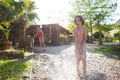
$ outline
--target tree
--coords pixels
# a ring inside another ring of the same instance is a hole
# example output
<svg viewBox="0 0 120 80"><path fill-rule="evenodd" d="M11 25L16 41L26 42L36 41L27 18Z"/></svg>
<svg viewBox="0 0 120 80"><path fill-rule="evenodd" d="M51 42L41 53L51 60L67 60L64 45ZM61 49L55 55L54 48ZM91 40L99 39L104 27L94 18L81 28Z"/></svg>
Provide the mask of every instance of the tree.
<svg viewBox="0 0 120 80"><path fill-rule="evenodd" d="M0 21L0 30L5 34L3 35L7 38L4 40L9 41L8 36L9 38L9 33L12 28L13 26L14 28L14 22L17 22L18 20L18 23L21 18L25 24L31 23L29 22L32 21L36 18L38 18L36 13L32 11L35 10L35 5L33 1L27 0L17 0L19 1L11 0L1 0L0 3L0 18L1 16Z"/></svg>
<svg viewBox="0 0 120 80"><path fill-rule="evenodd" d="M67 30L69 30L71 34L72 33L75 31L73 31L75 27L74 23L72 22L67 26Z"/></svg>
<svg viewBox="0 0 120 80"><path fill-rule="evenodd" d="M13 5L19 4L16 2L13 0L4 0L0 1L0 12L1 10L0 14L0 18L1 16L0 21L0 30L3 32L6 39L6 41L10 41L8 40L9 34L9 33L12 27L13 27L13 23L19 12L20 13L21 12L21 8L17 9L15 9L17 8ZM20 4L21 4L23 3L19 3Z"/></svg>
<svg viewBox="0 0 120 80"><path fill-rule="evenodd" d="M35 14L37 13L33 11L36 9L37 9L35 5L35 2L34 1L26 0L22 0L24 3L22 7L24 8L21 15L26 25L25 28L29 27L30 24L33 20L34 22L34 20L36 17L39 21L39 18L37 14Z"/></svg>
<svg viewBox="0 0 120 80"><path fill-rule="evenodd" d="M10 33L15 26L18 25L16 26L21 28L20 29L19 31L21 35L17 35L19 36L19 48L25 48L25 44L24 46L25 40L25 32L26 28L28 28L32 21L34 21L35 18L39 19L38 18L38 17L36 13L33 11L36 9L35 2L30 0L16 0L18 1L14 0L1 0L0 3L0 18L1 16L0 21L0 31L2 31L4 36L5 36L4 43L5 43L4 47L5 45L8 49L9 48L11 44L9 40L9 37ZM8 44L10 45L6 45L6 43ZM2 45L3 43L3 42L1 43Z"/></svg>
<svg viewBox="0 0 120 80"><path fill-rule="evenodd" d="M111 3L112 1L113 0L107 0L103 2L102 0L99 2L96 1L94 4L95 5L97 5L97 7L92 8L95 13L94 15L95 15L94 19L93 20L98 24L99 36L99 44L102 45L102 40L101 33L101 29L100 24L104 23L104 22L115 10L117 6L117 3L115 2ZM111 2L110 2L110 1L111 1Z"/></svg>
<svg viewBox="0 0 120 80"><path fill-rule="evenodd" d="M120 31L118 31L118 32L114 34L115 38L119 40L119 45L120 43Z"/></svg>
<svg viewBox="0 0 120 80"><path fill-rule="evenodd" d="M100 35L99 33L99 41L100 43L98 44L102 44L101 33L101 26L100 28L101 23L105 22L105 21L115 10L117 6L117 5L116 1L108 0L74 0L72 4L73 8L71 12L70 13L70 17L72 18L76 16L74 15L81 15L85 17L87 23L88 21L90 24L91 31L91 35L92 37L92 32L93 28L92 27L97 24Z"/></svg>
<svg viewBox="0 0 120 80"><path fill-rule="evenodd" d="M116 28L118 28L120 31L120 18L115 24Z"/></svg>
<svg viewBox="0 0 120 80"><path fill-rule="evenodd" d="M85 26L86 24L86 28L87 26L90 31L91 33L91 43L93 43L93 38L92 40L93 33L93 29L92 28L93 24L92 26L93 21L92 17L93 19L93 13L92 15L93 11L92 13L90 8L92 0L73 0L75 1L71 2L71 4L73 7L72 11L70 13L70 20L72 21L75 16L76 15L80 15L84 16L86 22Z"/></svg>
<svg viewBox="0 0 120 80"><path fill-rule="evenodd" d="M96 32L93 34L94 38L99 39L99 32ZM104 36L105 35L101 34L101 37L104 38Z"/></svg>

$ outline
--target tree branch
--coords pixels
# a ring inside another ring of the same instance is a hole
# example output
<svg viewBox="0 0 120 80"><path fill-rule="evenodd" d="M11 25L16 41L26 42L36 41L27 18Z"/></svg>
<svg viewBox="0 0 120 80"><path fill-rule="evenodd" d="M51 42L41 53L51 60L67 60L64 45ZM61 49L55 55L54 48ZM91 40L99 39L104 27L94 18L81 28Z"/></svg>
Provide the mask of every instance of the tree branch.
<svg viewBox="0 0 120 80"><path fill-rule="evenodd" d="M7 29L7 27L3 24L0 25L5 29Z"/></svg>

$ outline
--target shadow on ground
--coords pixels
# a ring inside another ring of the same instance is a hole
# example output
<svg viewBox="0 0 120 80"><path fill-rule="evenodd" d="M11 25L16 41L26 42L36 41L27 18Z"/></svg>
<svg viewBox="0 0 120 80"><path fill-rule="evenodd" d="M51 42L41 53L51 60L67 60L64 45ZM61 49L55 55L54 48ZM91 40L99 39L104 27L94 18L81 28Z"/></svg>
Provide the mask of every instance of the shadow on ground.
<svg viewBox="0 0 120 80"><path fill-rule="evenodd" d="M101 73L91 72L93 73L89 73L91 74L85 77L80 78L80 80L107 80L107 78L105 74Z"/></svg>
<svg viewBox="0 0 120 80"><path fill-rule="evenodd" d="M56 56L58 52L59 53L64 50L65 50L70 47L74 45L69 44L71 45L66 45L54 46L42 48L38 47L35 47L34 52L35 53L39 54L40 53L45 53L52 54L56 54Z"/></svg>
<svg viewBox="0 0 120 80"><path fill-rule="evenodd" d="M106 44L102 45L92 44L88 44L87 49L87 50L89 53L98 54L100 55L101 54L109 58L120 60L120 54L119 53L120 49L120 45L116 44ZM113 48L112 49L112 47L113 47Z"/></svg>

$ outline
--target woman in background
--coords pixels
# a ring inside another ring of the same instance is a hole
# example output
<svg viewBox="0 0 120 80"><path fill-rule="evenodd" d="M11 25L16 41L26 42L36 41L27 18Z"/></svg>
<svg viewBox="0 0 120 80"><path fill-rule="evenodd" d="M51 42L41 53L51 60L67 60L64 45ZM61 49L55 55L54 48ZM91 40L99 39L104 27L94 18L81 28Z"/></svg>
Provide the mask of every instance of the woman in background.
<svg viewBox="0 0 120 80"><path fill-rule="evenodd" d="M38 35L40 46L41 47L45 47L44 40L44 36L43 32L39 27L38 30Z"/></svg>

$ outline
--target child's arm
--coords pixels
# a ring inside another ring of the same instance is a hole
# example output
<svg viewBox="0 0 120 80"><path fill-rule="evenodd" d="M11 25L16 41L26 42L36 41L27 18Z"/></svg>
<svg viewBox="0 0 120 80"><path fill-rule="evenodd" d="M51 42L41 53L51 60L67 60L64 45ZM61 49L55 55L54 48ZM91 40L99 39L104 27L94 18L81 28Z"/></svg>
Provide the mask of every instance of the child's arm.
<svg viewBox="0 0 120 80"><path fill-rule="evenodd" d="M36 34L32 37L35 38L37 36L39 31L37 27L37 31Z"/></svg>
<svg viewBox="0 0 120 80"><path fill-rule="evenodd" d="M83 40L82 45L82 51L84 47L85 47L87 38L87 30L88 29L84 28Z"/></svg>
<svg viewBox="0 0 120 80"><path fill-rule="evenodd" d="M78 51L78 48L79 50L77 43L78 45L77 33L76 32L76 28L74 31L74 37L75 45Z"/></svg>

